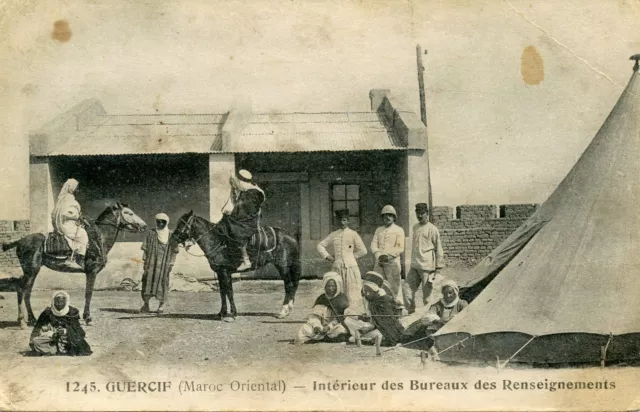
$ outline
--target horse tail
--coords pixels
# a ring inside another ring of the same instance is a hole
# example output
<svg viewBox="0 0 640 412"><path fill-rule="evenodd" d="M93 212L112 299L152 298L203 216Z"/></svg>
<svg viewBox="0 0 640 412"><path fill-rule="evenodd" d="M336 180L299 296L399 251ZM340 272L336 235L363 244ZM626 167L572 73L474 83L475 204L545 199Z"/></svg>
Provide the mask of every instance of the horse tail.
<svg viewBox="0 0 640 412"><path fill-rule="evenodd" d="M299 283L301 277L302 269L301 255L298 244L296 244L294 255L292 255L293 262L292 263L292 278L296 287Z"/></svg>
<svg viewBox="0 0 640 412"><path fill-rule="evenodd" d="M2 250L3 252L14 248L18 245L19 241L16 241L8 243L4 243L0 246L2 246Z"/></svg>
<svg viewBox="0 0 640 412"><path fill-rule="evenodd" d="M283 243L289 244L288 245L290 259L291 279L297 289L301 275L302 269L301 255L300 250L300 245L296 238L284 230L280 229L281 234Z"/></svg>

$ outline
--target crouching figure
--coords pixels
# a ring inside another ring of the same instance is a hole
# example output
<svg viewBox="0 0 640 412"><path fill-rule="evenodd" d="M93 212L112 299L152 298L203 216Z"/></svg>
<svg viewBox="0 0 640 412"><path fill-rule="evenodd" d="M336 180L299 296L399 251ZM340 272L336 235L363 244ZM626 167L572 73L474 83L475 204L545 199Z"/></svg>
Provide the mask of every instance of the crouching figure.
<svg viewBox="0 0 640 412"><path fill-rule="evenodd" d="M306 323L301 327L295 340L296 344L301 344L312 341L344 341L347 337L349 333L344 324L344 316L349 304L348 298L342 291L342 278L337 272L327 272L323 278L323 283L324 293L317 298L312 309L312 313L308 318Z"/></svg>
<svg viewBox="0 0 640 412"><path fill-rule="evenodd" d="M44 310L39 317L35 325L30 338L30 347L33 352L38 355L56 355L79 356L86 356L92 353L91 349L85 338L85 333L80 324L80 318L78 309L69 305L69 296L67 292L63 291L58 291L53 294L51 305Z"/></svg>

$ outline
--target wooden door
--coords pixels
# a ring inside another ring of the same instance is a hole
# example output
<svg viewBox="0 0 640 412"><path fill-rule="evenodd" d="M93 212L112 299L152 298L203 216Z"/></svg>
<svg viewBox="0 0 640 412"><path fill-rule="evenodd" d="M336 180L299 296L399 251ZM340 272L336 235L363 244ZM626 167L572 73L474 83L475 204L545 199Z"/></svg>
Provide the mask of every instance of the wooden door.
<svg viewBox="0 0 640 412"><path fill-rule="evenodd" d="M266 199L262 206L262 216L261 223L267 226L280 227L298 239L300 235L300 193L299 184L294 182L275 182L262 185Z"/></svg>
<svg viewBox="0 0 640 412"><path fill-rule="evenodd" d="M267 182L261 184L261 188L264 190L266 199L262 206L262 210L261 225L268 226L278 227L286 231L293 236L300 242L301 236L300 211L300 190L299 183L295 182ZM271 264L266 267L256 271L255 276L258 277L279 278L279 275Z"/></svg>

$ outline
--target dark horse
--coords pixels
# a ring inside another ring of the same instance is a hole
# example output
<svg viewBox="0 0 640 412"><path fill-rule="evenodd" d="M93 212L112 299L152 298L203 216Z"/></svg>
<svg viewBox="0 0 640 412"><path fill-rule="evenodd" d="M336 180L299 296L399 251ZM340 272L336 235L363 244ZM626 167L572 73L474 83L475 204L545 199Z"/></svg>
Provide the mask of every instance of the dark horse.
<svg viewBox="0 0 640 412"><path fill-rule="evenodd" d="M46 239L45 235L41 233L30 234L16 241L2 245L2 252L17 247L16 251L24 275L19 278L13 278L13 288L17 291L18 307L18 320L24 328L24 315L22 305L23 297L28 315L28 325L35 325L36 319L31 308L30 297L34 283L42 266L58 272L65 272L86 273L85 303L83 317L87 325L91 323L90 306L96 276L105 266L107 262L107 255L113 246L121 230L136 232L146 230L146 223L124 204L118 202L114 205L110 206L93 222L88 222L86 228L89 240L85 257L85 264L84 271L80 269L72 269L65 265L66 259L47 254L44 247Z"/></svg>
<svg viewBox="0 0 640 412"><path fill-rule="evenodd" d="M215 235L213 230L216 225L190 211L179 219L177 226L172 236L172 241L184 245L186 241L190 240L198 244L207 258L210 266L217 275L221 299L221 309L218 317L226 321L233 321L237 313L233 295L232 276L241 261L237 248L227 248L225 243ZM248 250L255 268L259 268L271 263L275 266L284 282L285 290L285 295L282 309L276 318L283 318L289 315L293 305L301 274L298 244L294 237L281 229L265 227L266 231L275 234L275 246L274 250L259 253L255 250ZM227 310L227 298L231 309L231 314Z"/></svg>

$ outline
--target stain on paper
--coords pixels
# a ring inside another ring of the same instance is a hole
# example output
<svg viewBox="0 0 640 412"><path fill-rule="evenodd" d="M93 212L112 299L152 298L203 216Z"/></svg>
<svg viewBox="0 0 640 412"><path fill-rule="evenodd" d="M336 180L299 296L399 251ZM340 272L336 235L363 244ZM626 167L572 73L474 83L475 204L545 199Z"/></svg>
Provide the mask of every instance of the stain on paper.
<svg viewBox="0 0 640 412"><path fill-rule="evenodd" d="M59 20L54 22L54 27L51 35L52 39L56 40L60 42L68 42L72 35L72 32L67 21L65 20Z"/></svg>
<svg viewBox="0 0 640 412"><path fill-rule="evenodd" d="M521 74L525 83L529 85L537 85L544 80L544 62L542 57L534 46L528 46L522 51L521 62Z"/></svg>

